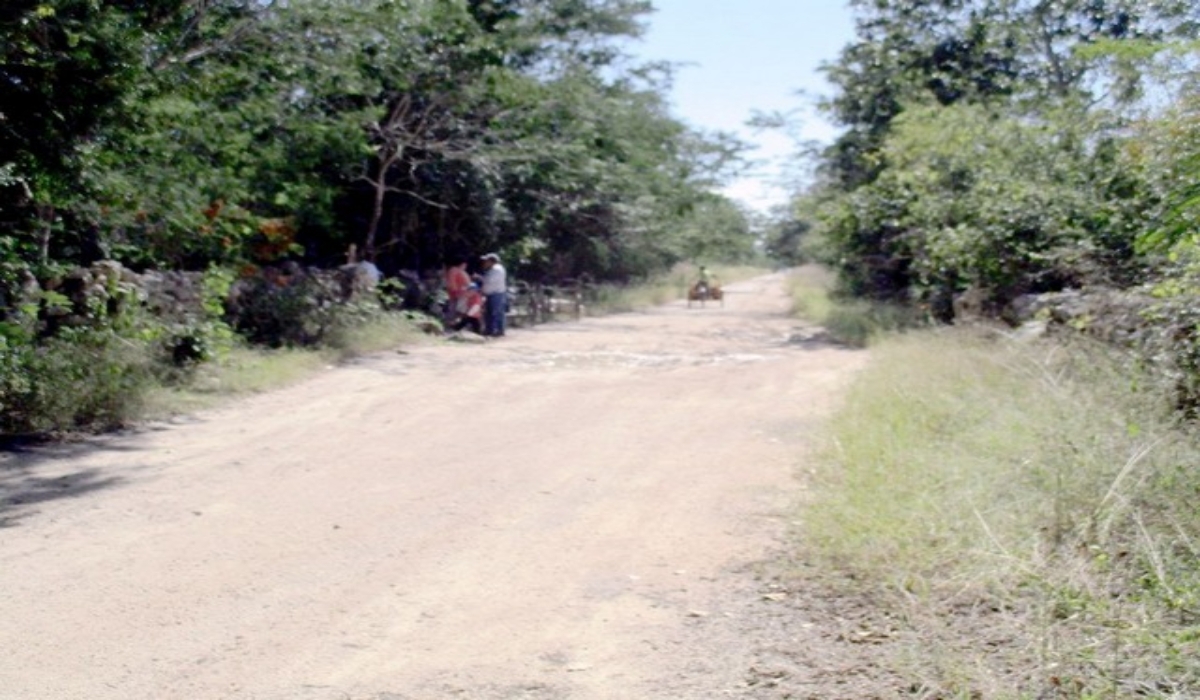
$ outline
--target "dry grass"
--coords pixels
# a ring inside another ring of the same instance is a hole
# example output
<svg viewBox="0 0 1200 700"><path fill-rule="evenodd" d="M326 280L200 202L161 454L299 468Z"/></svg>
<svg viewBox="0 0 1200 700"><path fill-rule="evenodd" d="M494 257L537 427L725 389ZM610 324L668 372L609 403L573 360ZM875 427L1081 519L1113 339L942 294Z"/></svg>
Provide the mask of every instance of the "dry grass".
<svg viewBox="0 0 1200 700"><path fill-rule="evenodd" d="M866 347L878 334L902 330L921 325L921 319L909 309L896 305L882 305L859 300L837 298L833 293L835 274L817 265L808 265L793 271L789 281L794 313L825 328L835 340L854 347Z"/></svg>
<svg viewBox="0 0 1200 700"><path fill-rule="evenodd" d="M362 324L348 328L338 334L336 346L319 349L280 348L275 350L237 344L212 362L198 368L190 381L181 386L156 388L148 395L146 415L151 418L159 418L191 412L216 405L232 398L273 390L299 382L328 367L364 355L384 351L420 341L423 337L412 318L405 314L388 313Z"/></svg>
<svg viewBox="0 0 1200 700"><path fill-rule="evenodd" d="M1175 425L1156 392L1120 361L1094 348L1015 342L994 331L947 330L883 337L873 344L873 364L858 380L844 409L831 424L829 444L813 477L815 494L803 509L800 548L805 559L886 592L895 617L906 621L908 645L897 650L895 661L926 690L919 697L1200 698L1200 572L1197 562L1200 516L1194 504L1200 489L1200 443Z"/></svg>

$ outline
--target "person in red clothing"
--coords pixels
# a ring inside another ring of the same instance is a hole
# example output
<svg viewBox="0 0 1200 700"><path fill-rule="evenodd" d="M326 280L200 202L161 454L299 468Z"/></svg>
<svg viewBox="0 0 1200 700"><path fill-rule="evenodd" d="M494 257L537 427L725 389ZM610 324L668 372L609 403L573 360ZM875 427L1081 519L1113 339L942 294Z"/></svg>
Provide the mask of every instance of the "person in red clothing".
<svg viewBox="0 0 1200 700"><path fill-rule="evenodd" d="M449 327L454 331L461 331L468 328L476 334L483 334L483 322L484 298L477 284L471 282L464 296L464 311Z"/></svg>
<svg viewBox="0 0 1200 700"><path fill-rule="evenodd" d="M443 283L447 296L447 302L445 310L445 321L447 325L454 326L467 310L467 301L468 291L472 281L466 270L466 260L456 260L445 269Z"/></svg>

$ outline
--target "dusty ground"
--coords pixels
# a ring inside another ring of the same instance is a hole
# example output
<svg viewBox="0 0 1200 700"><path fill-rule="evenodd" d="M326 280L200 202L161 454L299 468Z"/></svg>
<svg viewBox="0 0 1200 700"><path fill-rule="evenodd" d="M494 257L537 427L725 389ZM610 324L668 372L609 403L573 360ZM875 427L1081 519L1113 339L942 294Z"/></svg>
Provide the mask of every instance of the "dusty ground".
<svg viewBox="0 0 1200 700"><path fill-rule="evenodd" d="M887 679L845 643L855 621L832 599L771 583L762 562L775 558L799 490L806 448L865 354L822 343L785 316L787 301L778 275L730 286L725 306L687 309L682 301L651 311L515 331L506 339L485 344L428 343L333 370L298 386L132 434L0 458L0 698L7 700L253 699L258 700L622 699L886 697Z"/></svg>

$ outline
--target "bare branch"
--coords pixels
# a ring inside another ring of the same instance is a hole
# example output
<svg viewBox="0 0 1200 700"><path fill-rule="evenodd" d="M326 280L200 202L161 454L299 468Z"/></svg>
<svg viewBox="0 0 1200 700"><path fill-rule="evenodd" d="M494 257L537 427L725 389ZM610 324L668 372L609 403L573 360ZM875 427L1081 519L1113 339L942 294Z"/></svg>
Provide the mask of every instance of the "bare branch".
<svg viewBox="0 0 1200 700"><path fill-rule="evenodd" d="M191 4L196 10L171 49L163 52L151 65L151 70L158 71L173 63L189 64L214 53L230 48L239 42L256 26L258 18L275 7L278 0L266 0L260 3L255 15L239 22L224 36L208 44L197 46L178 55L185 45L197 35L211 5L211 0L194 0Z"/></svg>

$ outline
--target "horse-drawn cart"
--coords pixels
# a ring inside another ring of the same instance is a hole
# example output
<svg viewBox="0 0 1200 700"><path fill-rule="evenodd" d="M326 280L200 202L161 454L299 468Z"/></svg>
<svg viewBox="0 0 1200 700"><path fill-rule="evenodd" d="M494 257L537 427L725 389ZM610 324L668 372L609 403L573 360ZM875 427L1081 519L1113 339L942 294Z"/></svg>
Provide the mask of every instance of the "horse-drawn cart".
<svg viewBox="0 0 1200 700"><path fill-rule="evenodd" d="M687 299L687 304L689 308L697 301L702 308L707 301L718 301L723 308L723 291L719 284L703 281L699 281L688 288Z"/></svg>

